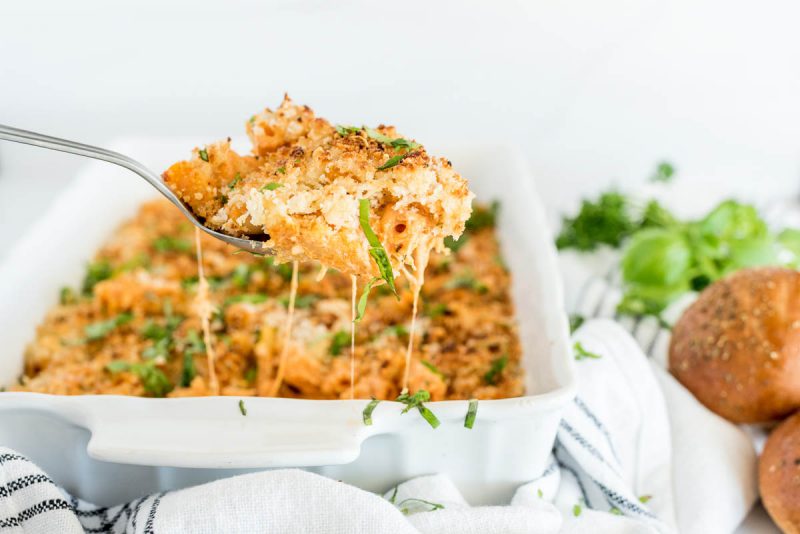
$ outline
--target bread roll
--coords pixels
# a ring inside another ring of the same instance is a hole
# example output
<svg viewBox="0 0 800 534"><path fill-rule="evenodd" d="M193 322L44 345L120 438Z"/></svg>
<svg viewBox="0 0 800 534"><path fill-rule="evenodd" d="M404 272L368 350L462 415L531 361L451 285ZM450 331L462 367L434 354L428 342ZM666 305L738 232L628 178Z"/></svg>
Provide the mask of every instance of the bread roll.
<svg viewBox="0 0 800 534"><path fill-rule="evenodd" d="M675 325L669 352L669 368L673 375L709 409L733 422L744 423L765 422L783 418L800 407L800 273L791 269L769 267L743 270L718 281L706 288Z"/></svg>
<svg viewBox="0 0 800 534"><path fill-rule="evenodd" d="M770 516L785 534L800 534L800 413L797 413L781 424L770 434L759 462L759 484L762 500Z"/></svg>

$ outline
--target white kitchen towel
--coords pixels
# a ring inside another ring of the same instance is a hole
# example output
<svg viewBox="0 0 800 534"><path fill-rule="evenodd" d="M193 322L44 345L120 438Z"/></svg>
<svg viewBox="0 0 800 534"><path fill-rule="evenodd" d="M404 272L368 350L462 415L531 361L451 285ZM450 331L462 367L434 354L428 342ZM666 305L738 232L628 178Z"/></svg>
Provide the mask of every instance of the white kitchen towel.
<svg viewBox="0 0 800 534"><path fill-rule="evenodd" d="M541 477L520 487L507 506L470 507L447 476L437 475L421 477L402 483L382 497L302 470L267 471L225 479L187 489L149 496L111 508L97 507L71 497L29 461L13 451L0 449L0 532L33 532L238 533L260 532L275 533L518 533L543 534L591 532L595 534L638 533L663 534L677 532L683 512L675 507L673 484L675 467L667 405L654 370L636 343L622 328L609 320L588 321L575 335L575 341L599 358L584 358L576 363L580 391L574 403L566 409L559 429L551 463ZM725 499L729 478L709 487L705 505ZM706 425L705 414L686 411L687 425ZM698 470L689 485L708 475ZM715 528L703 532L725 532Z"/></svg>
<svg viewBox="0 0 800 534"><path fill-rule="evenodd" d="M694 534L715 533L726 534L735 530L758 498L757 460L752 437L743 429L725 420L708 410L666 371L670 331L652 317L636 319L616 314L616 306L622 295L619 271L616 267L619 254L607 248L588 255L565 250L559 254L559 265L565 280L565 293L568 308L573 314L586 318L610 318L628 331L648 356L666 402L671 429L673 486L678 529L680 533ZM687 295L667 309L663 315L667 324L674 324L684 310L694 299L696 295ZM776 210L762 210L769 214ZM782 211L781 221L787 217Z"/></svg>

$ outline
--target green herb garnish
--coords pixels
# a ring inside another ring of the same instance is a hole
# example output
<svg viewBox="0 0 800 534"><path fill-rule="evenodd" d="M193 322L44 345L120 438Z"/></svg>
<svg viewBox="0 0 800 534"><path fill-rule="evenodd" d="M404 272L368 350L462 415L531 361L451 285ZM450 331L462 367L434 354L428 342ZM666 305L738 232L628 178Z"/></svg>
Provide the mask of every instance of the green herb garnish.
<svg viewBox="0 0 800 534"><path fill-rule="evenodd" d="M457 240L451 236L445 236L444 241L445 246L454 252L457 252L465 245L469 238L469 236L465 231Z"/></svg>
<svg viewBox="0 0 800 534"><path fill-rule="evenodd" d="M661 162L657 167L655 173L651 176L650 181L653 182L664 182L664 183L672 181L675 171L674 167L670 163L666 162Z"/></svg>
<svg viewBox="0 0 800 534"><path fill-rule="evenodd" d="M585 317L581 315L577 314L571 314L569 317L569 326L571 334L575 332L585 321Z"/></svg>
<svg viewBox="0 0 800 534"><path fill-rule="evenodd" d="M234 269L231 275L231 281L233 285L239 288L245 288L248 284L250 280L252 273L249 265L245 264L238 264Z"/></svg>
<svg viewBox="0 0 800 534"><path fill-rule="evenodd" d="M335 357L341 355L342 349L350 345L351 339L351 334L343 330L339 330L332 335L329 350L330 355Z"/></svg>
<svg viewBox="0 0 800 534"><path fill-rule="evenodd" d="M209 162L209 157L206 149L201 149L198 151L201 159L206 162Z"/></svg>
<svg viewBox="0 0 800 534"><path fill-rule="evenodd" d="M263 191L273 191L283 186L283 184L282 183L274 182L270 182L263 186L260 190Z"/></svg>
<svg viewBox="0 0 800 534"><path fill-rule="evenodd" d="M245 406L244 402L241 398L238 403L239 409L240 412L242 416L246 416L247 414L247 410Z"/></svg>
<svg viewBox="0 0 800 534"><path fill-rule="evenodd" d="M178 238L171 236L160 236L153 241L153 246L157 252L172 252L189 253L193 251L193 246L190 240Z"/></svg>
<svg viewBox="0 0 800 534"><path fill-rule="evenodd" d="M424 510L430 512L445 508L444 505L437 503L418 498L407 498L402 501L396 505L404 515L409 515L411 512L410 508L407 505L407 503L418 503L426 506L430 506L430 510Z"/></svg>
<svg viewBox="0 0 800 534"><path fill-rule="evenodd" d="M265 294L239 294L227 298L224 302L222 307L226 307L232 304L239 303L243 303L258 304L266 302L268 299Z"/></svg>
<svg viewBox="0 0 800 534"><path fill-rule="evenodd" d="M454 277L445 283L443 287L448 290L459 289L469 289L477 292L481 294L488 292L488 286L474 277L472 273L467 272Z"/></svg>
<svg viewBox="0 0 800 534"><path fill-rule="evenodd" d="M573 507L573 516L577 517L581 515L582 509L581 505L579 504L575 504Z"/></svg>
<svg viewBox="0 0 800 534"><path fill-rule="evenodd" d="M257 368L255 367L250 367L245 371L244 376L245 381L249 384L250 384L254 383L257 377Z"/></svg>
<svg viewBox="0 0 800 534"><path fill-rule="evenodd" d="M499 201L496 200L491 202L488 208L478 205L473 208L473 212L465 224L465 230L472 232L488 228L494 228L497 223L497 219L499 215L500 205Z"/></svg>
<svg viewBox="0 0 800 534"><path fill-rule="evenodd" d="M617 507L613 507L608 511L613 515L619 515L619 516L623 515L622 511L618 508Z"/></svg>
<svg viewBox="0 0 800 534"><path fill-rule="evenodd" d="M363 410L362 415L363 423L368 426L372 425L372 414L375 408L381 401L373 397L372 399Z"/></svg>
<svg viewBox="0 0 800 534"><path fill-rule="evenodd" d="M392 148L409 150L417 148L420 146L419 144L402 138L392 138L374 129L369 128L365 128L367 136L380 143L390 145Z"/></svg>
<svg viewBox="0 0 800 534"><path fill-rule="evenodd" d="M369 222L369 213L370 205L368 199L359 199L359 222L370 246L369 253L378 267L382 279L386 281L390 289L399 300L394 280L393 269L387 253L377 236L372 229Z"/></svg>
<svg viewBox="0 0 800 534"><path fill-rule="evenodd" d="M72 288L68 287L62 287L59 294L59 301L61 305L68 305L73 304L77 302L77 296Z"/></svg>
<svg viewBox="0 0 800 534"><path fill-rule="evenodd" d="M88 325L84 328L84 332L87 341L96 341L104 338L118 327L130 322L133 318L133 314L129 312L123 312L112 318L107 320L94 323Z"/></svg>
<svg viewBox="0 0 800 534"><path fill-rule="evenodd" d="M193 329L188 331L186 337L183 341L184 346L183 350L183 354L181 378L181 386L186 387L190 386L192 381L196 375L196 368L194 360L195 355L206 353L206 347L205 343L196 330Z"/></svg>
<svg viewBox="0 0 800 534"><path fill-rule="evenodd" d="M544 497L543 496L543 492L540 487L539 489L538 487L537 492L537 496L540 498Z"/></svg>
<svg viewBox="0 0 800 534"><path fill-rule="evenodd" d="M360 132L363 128L352 126L335 125L335 128L338 134L344 137L345 136L352 133L356 133Z"/></svg>
<svg viewBox="0 0 800 534"><path fill-rule="evenodd" d="M645 503L649 502L652 498L652 496L650 495L643 495L638 498L641 503Z"/></svg>
<svg viewBox="0 0 800 534"><path fill-rule="evenodd" d="M375 277L366 284L358 301L356 310L357 312L355 317L354 322L359 322L363 317L365 313L367 303L369 294L374 285L382 280L381 278Z"/></svg>
<svg viewBox="0 0 800 534"><path fill-rule="evenodd" d="M429 318L436 318L442 316L446 314L448 310L447 306L443 303L438 303L427 309L426 314Z"/></svg>
<svg viewBox="0 0 800 534"><path fill-rule="evenodd" d="M445 374L436 366L432 363L426 360L420 360L420 363L429 370L442 378L446 378Z"/></svg>
<svg viewBox="0 0 800 534"><path fill-rule="evenodd" d="M579 213L574 218L564 217L562 221L562 229L556 240L556 246L560 249L574 248L578 250L586 251L593 250L602 244L619 247L623 240L631 234L638 226L630 212L629 200L622 194L615 192L608 192L602 194L597 201L583 200Z"/></svg>
<svg viewBox="0 0 800 534"><path fill-rule="evenodd" d="M108 261L103 259L89 265L82 284L82 293L86 296L91 296L94 288L96 284L104 280L111 278L113 274L113 270L111 265Z"/></svg>
<svg viewBox="0 0 800 534"><path fill-rule="evenodd" d="M574 342L575 359L579 361L585 359L599 359L602 357L595 353L589 351L584 348L580 342Z"/></svg>
<svg viewBox="0 0 800 534"><path fill-rule="evenodd" d="M286 172L286 170L284 166L282 166L276 169L276 171L277 173L281 174L285 174Z"/></svg>
<svg viewBox="0 0 800 534"><path fill-rule="evenodd" d="M491 365L489 370L485 373L484 378L485 382L490 385L496 385L497 382L500 376L507 365L509 360L508 356L509 355L505 354L500 357L494 360Z"/></svg>
<svg viewBox="0 0 800 534"><path fill-rule="evenodd" d="M470 399L469 404L468 411L464 423L465 428L472 429L476 418L478 406L478 399Z"/></svg>
<svg viewBox="0 0 800 534"><path fill-rule="evenodd" d="M125 372L132 372L138 376L146 392L151 394L156 397L163 397L173 389L173 386L165 374L156 365L152 360L140 363L132 363L120 360L116 360L106 364L106 369L112 373Z"/></svg>
<svg viewBox="0 0 800 534"><path fill-rule="evenodd" d="M241 177L240 173L237 172L234 177L228 185L228 190L233 190L237 184L241 181Z"/></svg>
<svg viewBox="0 0 800 534"><path fill-rule="evenodd" d="M420 414L428 423L433 428L437 428L440 424L440 422L433 412L426 407L423 403L430 400L430 393L422 388L412 395L409 395L407 390L405 390L394 400L407 405L400 413L405 414L413 408L416 408Z"/></svg>
<svg viewBox="0 0 800 534"><path fill-rule="evenodd" d="M411 155L411 152L393 156L390 158L383 164L376 169L379 171L381 171L389 169L398 165L405 159Z"/></svg>

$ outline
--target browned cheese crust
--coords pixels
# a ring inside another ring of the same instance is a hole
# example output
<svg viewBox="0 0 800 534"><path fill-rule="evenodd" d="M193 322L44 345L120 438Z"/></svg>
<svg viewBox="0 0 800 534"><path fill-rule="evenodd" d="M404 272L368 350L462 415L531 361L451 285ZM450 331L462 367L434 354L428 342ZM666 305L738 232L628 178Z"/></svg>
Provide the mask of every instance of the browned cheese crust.
<svg viewBox="0 0 800 534"><path fill-rule="evenodd" d="M791 413L800 406L800 272L782 268L757 268L743 270L716 282L704 290L675 325L669 352L669 368L673 375L709 409L731 421L745 423L777 420Z"/></svg>
<svg viewBox="0 0 800 534"><path fill-rule="evenodd" d="M785 534L800 534L800 412L783 422L770 434L759 462L759 484L762 500L770 516Z"/></svg>
<svg viewBox="0 0 800 534"><path fill-rule="evenodd" d="M166 200L145 204L134 219L123 224L101 249L94 261L108 264L110 276L96 285L91 293L54 307L44 319L27 351L25 374L12 390L65 394L105 394L150 395L134 372L109 372L106 367L112 361L141 363L158 342L145 332L167 327L169 314L178 322L167 351L153 361L175 387L168 396L209 395L207 362L204 351L191 346L190 339L203 337L194 304L198 287L193 228ZM513 397L524 394L519 341L510 294L510 275L503 266L494 229L488 227L472 233L456 254L433 254L422 291L415 352L410 367L409 390L427 389L434 400ZM275 374L282 345L281 329L285 319L291 267L235 250L216 239L202 235L203 266L210 285L210 302L216 309L211 322L217 370L222 395L263 395ZM333 270L317 282L318 267L308 264L302 266L288 361L280 396L316 399L349 398L351 279ZM355 398L393 399L400 393L413 295L405 281L399 281L400 301L381 286L373 291L364 317L357 327ZM86 327L126 313L132 314L131 320L109 331L102 339L86 341ZM187 353L198 373L189 385L181 386L181 373ZM487 379L486 375L505 355L507 364Z"/></svg>
<svg viewBox="0 0 800 534"><path fill-rule="evenodd" d="M369 246L358 220L359 199L368 199L370 203L370 224L388 253L395 271L405 264L412 268L425 261L418 256L431 248L439 252L444 251L443 241L446 236L459 236L470 213L473 195L462 177L453 170L449 161L430 156L423 146L393 146L385 140L401 138L392 126L379 126L371 134L366 130L340 132L326 120L316 117L310 108L293 104L287 97L276 111L267 110L252 117L246 126L253 145L253 156L238 156L225 141L194 150L192 160L175 163L163 175L165 182L210 227L236 236L269 234L269 244L279 261L315 261L346 274L377 276L379 271L369 255ZM399 155L403 160L385 171L379 168Z"/></svg>

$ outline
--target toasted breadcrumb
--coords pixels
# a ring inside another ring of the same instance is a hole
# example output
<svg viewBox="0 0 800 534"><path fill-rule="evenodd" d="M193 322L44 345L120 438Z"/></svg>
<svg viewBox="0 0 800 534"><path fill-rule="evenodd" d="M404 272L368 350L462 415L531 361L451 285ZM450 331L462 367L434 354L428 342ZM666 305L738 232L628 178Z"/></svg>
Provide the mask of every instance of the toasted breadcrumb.
<svg viewBox="0 0 800 534"><path fill-rule="evenodd" d="M361 198L370 201L370 224L389 255L393 268L398 272L403 265L424 270L415 260L422 249L444 252L444 237L460 235L471 212L472 195L465 181L445 159L430 156L423 147L401 137L392 126L380 126L374 130L354 129L339 131L326 120L316 117L309 107L296 105L287 96L276 111L267 110L254 116L246 126L253 145L253 156L238 156L226 141L210 145L202 151L195 149L192 160L175 163L163 175L165 183L210 227L237 236L269 236L269 244L279 261L315 261L344 273L372 277L379 273L369 254L369 245L359 224L358 203ZM380 170L393 158L402 158L396 165ZM402 146L393 146L385 140L403 139Z"/></svg>

